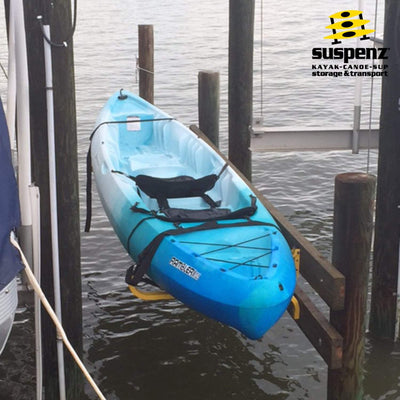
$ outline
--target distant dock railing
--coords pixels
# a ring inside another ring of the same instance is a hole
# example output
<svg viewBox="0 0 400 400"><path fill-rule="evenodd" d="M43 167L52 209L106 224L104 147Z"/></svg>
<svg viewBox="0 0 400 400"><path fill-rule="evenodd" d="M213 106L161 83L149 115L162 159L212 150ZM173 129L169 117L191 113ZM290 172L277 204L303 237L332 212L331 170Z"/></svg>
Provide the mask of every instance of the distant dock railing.
<svg viewBox="0 0 400 400"><path fill-rule="evenodd" d="M371 129L359 129L356 131L352 128L342 128L312 127L308 128L284 127L271 128L261 127L253 127L251 134L251 150L255 152L272 151L309 151L352 150L355 144L357 149L374 149L378 148L379 136L379 129L375 127Z"/></svg>

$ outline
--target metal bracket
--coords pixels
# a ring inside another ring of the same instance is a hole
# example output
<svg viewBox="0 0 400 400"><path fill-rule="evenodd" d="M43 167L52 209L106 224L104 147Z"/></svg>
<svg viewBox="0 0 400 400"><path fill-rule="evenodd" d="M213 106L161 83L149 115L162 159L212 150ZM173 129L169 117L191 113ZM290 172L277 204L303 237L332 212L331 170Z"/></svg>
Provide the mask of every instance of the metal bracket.
<svg viewBox="0 0 400 400"><path fill-rule="evenodd" d="M292 254L292 256L294 260L296 271L296 276L298 279L300 272L300 249L296 248L295 248L291 250Z"/></svg>
<svg viewBox="0 0 400 400"><path fill-rule="evenodd" d="M168 293L164 291L159 290L153 291L145 291L141 290L134 286L130 285L128 285L129 288L132 294L136 297L142 300L147 301L171 300L175 299L174 298L173 296Z"/></svg>
<svg viewBox="0 0 400 400"><path fill-rule="evenodd" d="M298 301L294 294L291 300L292 311L291 312L293 319L297 320L300 319L300 306ZM300 273L300 250L301 249L295 248L291 250L294 261L296 271L296 275L298 279L298 277Z"/></svg>
<svg viewBox="0 0 400 400"><path fill-rule="evenodd" d="M291 313L294 320L299 320L300 318L300 306L298 301L296 297L295 298L294 294L291 300L292 309Z"/></svg>

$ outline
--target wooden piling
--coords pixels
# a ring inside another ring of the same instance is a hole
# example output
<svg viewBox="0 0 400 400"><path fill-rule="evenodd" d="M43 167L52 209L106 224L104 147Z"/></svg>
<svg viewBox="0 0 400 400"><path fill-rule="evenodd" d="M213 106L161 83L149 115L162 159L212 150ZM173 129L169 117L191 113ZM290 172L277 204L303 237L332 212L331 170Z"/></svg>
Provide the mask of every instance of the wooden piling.
<svg viewBox="0 0 400 400"><path fill-rule="evenodd" d="M153 25L138 25L139 57L139 62L138 66L139 70L139 96L153 104L154 102L154 42Z"/></svg>
<svg viewBox="0 0 400 400"><path fill-rule="evenodd" d="M58 43L68 39L68 47L52 47L55 133L58 212L61 294L63 325L71 343L79 355L82 356L82 307L80 253L80 237L76 123L73 55L73 46L71 37L71 0L59 0L51 10L51 15L43 15L44 24L50 24L52 40ZM42 287L51 304L54 304L50 221L48 157L46 108L46 92L44 72L43 37L37 17L43 13L43 2L39 0L24 2L26 24L30 91L32 142L32 161L33 181L39 186L41 203L41 242ZM54 399L59 397L57 366L56 339L56 330L47 314L43 313L42 321L43 345L43 358L45 398ZM82 398L83 390L83 380L81 372L68 353L65 352L65 373L67 393L67 399L75 399Z"/></svg>
<svg viewBox="0 0 400 400"><path fill-rule="evenodd" d="M253 52L254 30L254 18L255 0L230 0L229 7L229 109L229 158L238 169L245 175L247 179L251 180L251 164L250 135L252 120L253 84Z"/></svg>
<svg viewBox="0 0 400 400"><path fill-rule="evenodd" d="M398 128L400 124L399 102L400 84L400 72L399 68L400 54L395 50L400 37L398 29L398 16L400 12L400 3L396 0L386 0L385 10L384 39L383 47L388 49L388 58L381 63L388 66L387 75L382 77L382 91L379 146L375 237L370 320L370 333L376 337L394 339L396 323L397 303L397 292L399 260L399 248L400 226L397 218L400 201L400 170L398 166L400 155L400 144Z"/></svg>
<svg viewBox="0 0 400 400"><path fill-rule="evenodd" d="M328 400L353 400L362 398L362 389L364 349L364 339L366 319L367 292L371 245L373 226L373 209L375 189L375 177L364 173L347 173L336 176L335 183L334 218L333 235L333 250L332 261L336 268L346 276L345 308L341 311L331 311L330 316L331 323L343 337L343 366L339 369L328 369Z"/></svg>
<svg viewBox="0 0 400 400"><path fill-rule="evenodd" d="M220 81L218 72L208 71L199 71L198 76L198 112L199 126L200 130L206 134L206 135L217 148L219 145L219 124L220 102L219 83Z"/></svg>

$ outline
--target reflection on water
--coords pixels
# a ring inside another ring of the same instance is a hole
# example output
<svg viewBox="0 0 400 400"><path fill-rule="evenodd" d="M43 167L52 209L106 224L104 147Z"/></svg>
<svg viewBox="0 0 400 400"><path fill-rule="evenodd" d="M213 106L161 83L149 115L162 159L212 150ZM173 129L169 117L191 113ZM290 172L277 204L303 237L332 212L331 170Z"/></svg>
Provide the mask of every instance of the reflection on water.
<svg viewBox="0 0 400 400"><path fill-rule="evenodd" d="M379 399L391 399L396 400L400 399L400 375L399 371L400 359L400 342L394 343L389 341L385 342L379 342L371 338L367 340L366 349L367 349L366 356L365 369L366 373L364 387L365 385L366 400ZM384 392L381 388L385 388Z"/></svg>
<svg viewBox="0 0 400 400"><path fill-rule="evenodd" d="M112 388L109 398L122 399L130 398L141 399L155 399L164 393L179 398L202 399L264 399L267 392L270 399L285 399L291 394L295 394L296 398L306 397L310 389L302 384L313 382L311 393L324 393L323 387L318 388L320 381L313 361L304 369L305 358L312 349L296 349L297 345L290 343L291 336L296 328L287 316L279 322L279 338L272 334L261 341L248 341L235 331L219 323L207 319L174 301L160 304L141 304L131 300L125 292L117 296L120 307L106 304L99 326L94 329L93 341L88 352L88 357L95 366L104 387ZM293 353L288 359L281 354Z"/></svg>
<svg viewBox="0 0 400 400"><path fill-rule="evenodd" d="M234 330L188 309L178 301L147 303L134 299L124 283L125 270L131 262L108 223L96 193L94 195L92 232L82 235L82 270L84 353L85 362L109 400L174 398L181 399L261 399L326 399L326 366L287 313L260 341L250 341ZM221 147L227 151L227 80L228 2L209 0L177 0L173 2L122 0L85 0L78 3L78 25L75 37L75 50L80 184L81 188L81 216L84 217L85 153L97 113L110 94L122 87L138 92L135 80L135 58L137 51L137 24L155 24L155 96L157 105L186 124L197 122L197 72L201 69L218 70L221 75ZM340 9L348 8L349 1L326 2L284 0L264 7L264 121L269 126L315 126L350 125L352 118L354 80L311 79L311 48L322 45L327 16ZM366 170L367 154L364 150L358 155L342 152L253 154L254 183L325 256L330 258L333 210L333 184L335 175L344 172ZM10 340L0 360L0 399L34 399L34 359L31 309L20 306ZM398 369L400 349L395 345L367 340L365 400L399 399L400 381ZM260 113L260 22L256 16L254 114ZM364 108L361 121L367 125L370 82L365 79L363 87ZM372 119L376 124L379 114L379 81L376 80ZM0 28L0 60L6 61L5 34ZM371 172L376 173L376 151L371 153ZM373 16L374 4L365 4L365 15ZM4 102L6 82L0 78L1 95ZM96 399L90 388L85 388L89 398ZM334 101L339 92L341 102ZM325 306L316 298L317 305Z"/></svg>
<svg viewBox="0 0 400 400"><path fill-rule="evenodd" d="M35 395L35 356L34 347L33 324L34 315L32 309L19 305L16 312L13 328L9 339L0 359L0 400L7 399L32 400Z"/></svg>

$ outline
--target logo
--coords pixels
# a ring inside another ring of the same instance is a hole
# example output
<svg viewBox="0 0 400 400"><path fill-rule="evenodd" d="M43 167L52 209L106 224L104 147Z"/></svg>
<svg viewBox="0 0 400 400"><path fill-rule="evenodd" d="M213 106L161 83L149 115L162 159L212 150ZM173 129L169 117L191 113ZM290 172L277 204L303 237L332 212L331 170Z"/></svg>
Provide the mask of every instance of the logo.
<svg viewBox="0 0 400 400"><path fill-rule="evenodd" d="M173 256L169 262L171 266L177 269L193 279L197 280L199 279L201 275L196 269L192 267L180 260Z"/></svg>
<svg viewBox="0 0 400 400"><path fill-rule="evenodd" d="M356 38L362 36L361 39L362 40L370 39L367 35L374 32L376 30L369 29L365 29L365 24L371 21L363 19L362 11L354 10L348 10L344 11L341 11L334 14L329 17L331 24L326 27L326 29L332 29L332 34L328 36L324 37L324 39L334 39L333 44L338 44L342 42L338 39L345 39ZM351 19L358 16L358 19ZM336 23L335 20L340 20ZM336 30L342 30L339 32Z"/></svg>
<svg viewBox="0 0 400 400"><path fill-rule="evenodd" d="M331 30L333 33L323 38L327 40L332 40L330 47L316 47L312 49L312 60L321 60L319 64L312 64L312 76L347 77L364 76L375 77L388 75L388 66L382 61L388 59L389 48L377 48L373 46L367 47L363 47L355 45L354 47L339 47L333 46L341 43L345 40L359 37L361 41L370 39L368 35L376 31L372 29L366 29L365 25L371 21L364 19L362 11L356 10L347 10L337 12L329 17L331 23L324 28ZM363 63L362 60L370 60L372 61Z"/></svg>

